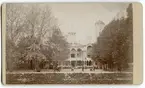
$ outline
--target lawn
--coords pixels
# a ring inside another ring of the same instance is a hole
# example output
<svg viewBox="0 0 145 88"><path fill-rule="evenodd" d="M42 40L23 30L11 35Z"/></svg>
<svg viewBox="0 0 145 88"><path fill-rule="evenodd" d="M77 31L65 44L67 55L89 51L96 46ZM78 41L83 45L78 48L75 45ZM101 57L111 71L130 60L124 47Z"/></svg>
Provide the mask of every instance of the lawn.
<svg viewBox="0 0 145 88"><path fill-rule="evenodd" d="M131 73L57 73L41 72L34 72L36 73L31 72L23 73L24 72L20 73L22 72L16 73L10 73L10 72L6 74L6 83L9 84L132 84L133 74Z"/></svg>

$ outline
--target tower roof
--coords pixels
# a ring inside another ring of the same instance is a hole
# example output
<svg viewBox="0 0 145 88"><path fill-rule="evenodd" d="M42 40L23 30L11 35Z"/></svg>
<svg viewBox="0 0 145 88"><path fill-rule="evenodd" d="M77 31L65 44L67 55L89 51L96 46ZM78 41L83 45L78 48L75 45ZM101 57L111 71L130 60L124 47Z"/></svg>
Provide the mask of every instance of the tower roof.
<svg viewBox="0 0 145 88"><path fill-rule="evenodd" d="M103 21L99 20L94 24L101 24L105 25L105 23Z"/></svg>

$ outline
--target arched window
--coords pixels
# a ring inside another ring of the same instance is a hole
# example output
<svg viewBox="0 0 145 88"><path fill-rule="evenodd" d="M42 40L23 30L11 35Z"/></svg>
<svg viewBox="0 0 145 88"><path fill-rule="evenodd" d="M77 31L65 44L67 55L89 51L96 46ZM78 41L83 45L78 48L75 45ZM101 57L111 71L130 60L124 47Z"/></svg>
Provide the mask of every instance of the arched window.
<svg viewBox="0 0 145 88"><path fill-rule="evenodd" d="M76 51L73 47L73 49L71 49L71 58L75 58L76 56Z"/></svg>
<svg viewBox="0 0 145 88"><path fill-rule="evenodd" d="M92 46L88 46L87 49L87 57L90 58L91 56L92 50Z"/></svg>
<svg viewBox="0 0 145 88"><path fill-rule="evenodd" d="M79 47L77 50L77 57L81 57L82 53L82 51Z"/></svg>

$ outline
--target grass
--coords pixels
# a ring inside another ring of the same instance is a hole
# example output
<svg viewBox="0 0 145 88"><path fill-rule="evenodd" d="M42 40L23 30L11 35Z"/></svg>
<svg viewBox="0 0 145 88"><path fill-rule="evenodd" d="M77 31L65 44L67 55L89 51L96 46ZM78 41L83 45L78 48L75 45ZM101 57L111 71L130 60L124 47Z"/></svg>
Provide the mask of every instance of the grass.
<svg viewBox="0 0 145 88"><path fill-rule="evenodd" d="M132 80L133 74L131 73L40 73L42 72L34 73L15 73L17 74L11 73L10 72L6 74L6 83L9 84L132 84Z"/></svg>

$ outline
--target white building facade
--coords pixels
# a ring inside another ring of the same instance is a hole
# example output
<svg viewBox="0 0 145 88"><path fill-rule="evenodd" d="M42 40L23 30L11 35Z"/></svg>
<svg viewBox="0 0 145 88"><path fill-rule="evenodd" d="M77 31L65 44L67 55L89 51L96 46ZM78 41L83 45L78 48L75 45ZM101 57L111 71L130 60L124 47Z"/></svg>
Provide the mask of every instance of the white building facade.
<svg viewBox="0 0 145 88"><path fill-rule="evenodd" d="M69 46L70 53L69 54L69 58L62 62L64 64L60 64L62 65L62 67L66 68L64 67L69 68L73 68L71 67L75 68L79 68L80 67L81 68L85 66L86 67L91 67L93 64L93 60L91 58L92 44L83 45L76 43L70 43L70 48Z"/></svg>

